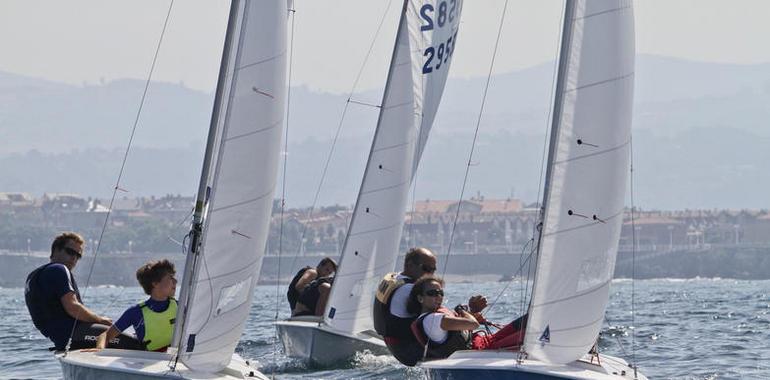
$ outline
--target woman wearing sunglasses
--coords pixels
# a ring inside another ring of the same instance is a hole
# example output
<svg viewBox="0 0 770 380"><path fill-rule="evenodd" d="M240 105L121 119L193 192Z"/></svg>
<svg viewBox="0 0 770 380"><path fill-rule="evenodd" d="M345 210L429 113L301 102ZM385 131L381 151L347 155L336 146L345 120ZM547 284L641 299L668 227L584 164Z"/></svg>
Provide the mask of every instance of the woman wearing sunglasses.
<svg viewBox="0 0 770 380"><path fill-rule="evenodd" d="M480 312L470 313L465 305L458 305L453 312L442 305L444 294L444 282L441 278L433 276L427 276L416 281L411 291L407 307L410 312L421 313L412 325L412 331L418 341L424 348L424 359L438 359L447 357L457 350L478 349L518 349L522 342L524 331L523 321L526 321L526 315L509 324L493 334L487 334L481 331L473 332L480 325L479 320L486 323Z"/></svg>

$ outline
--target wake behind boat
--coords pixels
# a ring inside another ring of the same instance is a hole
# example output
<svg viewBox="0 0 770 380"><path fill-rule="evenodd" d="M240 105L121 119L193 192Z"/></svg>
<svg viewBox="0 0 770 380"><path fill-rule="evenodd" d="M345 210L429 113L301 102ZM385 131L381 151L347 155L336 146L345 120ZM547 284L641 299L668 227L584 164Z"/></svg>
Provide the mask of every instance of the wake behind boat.
<svg viewBox="0 0 770 380"><path fill-rule="evenodd" d="M122 350L72 351L57 355L61 364L64 378L68 380L97 379L161 379L165 378L206 379L241 379L249 377L266 378L234 352L249 314L265 248L279 159L285 111L287 52L287 0L232 0L216 94L189 240L189 245L171 348L166 353Z"/></svg>
<svg viewBox="0 0 770 380"><path fill-rule="evenodd" d="M340 263L323 316L314 322L293 318L275 324L287 356L308 360L314 364L327 366L337 362L350 360L356 352L367 350L375 354L388 354L382 338L375 332L372 317L375 287L384 276L395 269L410 187L415 174L441 99L455 47L463 2L459 0L404 0L403 6L376 130L361 186L342 252Z"/></svg>

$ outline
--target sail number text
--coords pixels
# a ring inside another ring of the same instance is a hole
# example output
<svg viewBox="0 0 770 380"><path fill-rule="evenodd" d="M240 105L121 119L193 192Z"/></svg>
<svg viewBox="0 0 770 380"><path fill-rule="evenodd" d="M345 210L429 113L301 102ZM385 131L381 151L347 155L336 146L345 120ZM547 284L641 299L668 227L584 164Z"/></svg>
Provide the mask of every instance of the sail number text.
<svg viewBox="0 0 770 380"><path fill-rule="evenodd" d="M447 1L439 1L437 8L430 4L426 4L422 6L419 13L423 23L419 29L423 32L444 27L448 22L451 23L455 20L457 11L457 0L451 0ZM425 61L422 70L422 74L427 74L440 69L444 63L448 61L454 50L454 45L457 35L456 29L446 41L442 42L437 46L431 46L426 48L424 52Z"/></svg>

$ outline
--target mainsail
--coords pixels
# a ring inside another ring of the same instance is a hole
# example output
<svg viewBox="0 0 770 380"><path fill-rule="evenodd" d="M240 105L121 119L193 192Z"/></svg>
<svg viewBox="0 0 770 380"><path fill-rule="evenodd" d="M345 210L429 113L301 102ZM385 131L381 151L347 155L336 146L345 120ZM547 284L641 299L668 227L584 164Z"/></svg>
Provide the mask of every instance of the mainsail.
<svg viewBox="0 0 770 380"><path fill-rule="evenodd" d="M634 33L632 4L630 0L568 0L566 6L555 101L544 205L543 225L539 243L539 254L525 340L525 350L531 357L553 363L568 363L584 356L596 342L604 318L615 261L624 208L624 200L629 172L630 140L634 71Z"/></svg>
<svg viewBox="0 0 770 380"><path fill-rule="evenodd" d="M218 133L213 144L214 155L209 177L203 179L211 188L203 235L203 242L191 282L185 277L180 302L188 298L186 317L177 324L183 329L176 335L181 339L178 349L179 357L189 368L211 372L221 370L229 363L248 316L265 246L272 206L282 136L286 89L286 38L287 0L236 1L232 5L228 37L219 86L224 86L214 118Z"/></svg>
<svg viewBox="0 0 770 380"><path fill-rule="evenodd" d="M353 333L372 329L371 305L375 286L384 275L394 269L399 252L399 245L410 186L440 102L456 43L463 0L405 0L402 12L377 127L341 259L340 265L325 312L325 322L336 330Z"/></svg>

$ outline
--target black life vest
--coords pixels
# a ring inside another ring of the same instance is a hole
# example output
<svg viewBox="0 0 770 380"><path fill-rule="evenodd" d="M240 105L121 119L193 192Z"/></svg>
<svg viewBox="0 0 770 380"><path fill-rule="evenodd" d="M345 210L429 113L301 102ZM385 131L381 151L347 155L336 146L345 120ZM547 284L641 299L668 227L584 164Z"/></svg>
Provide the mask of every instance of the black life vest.
<svg viewBox="0 0 770 380"><path fill-rule="evenodd" d="M310 269L312 267L308 266L299 270L290 283L287 292L287 299L290 305L290 309L293 311L296 305L296 303L300 295L300 292L296 290L296 285L299 280L309 268Z"/></svg>
<svg viewBox="0 0 770 380"><path fill-rule="evenodd" d="M314 314L318 301L320 297L320 293L319 289L320 285L327 283L332 285L334 278L332 277L323 277L312 281L307 285L300 295L297 301L303 304L310 312Z"/></svg>
<svg viewBox="0 0 770 380"><path fill-rule="evenodd" d="M56 263L48 263L33 270L27 277L25 285L25 301L32 320L35 327L45 335L45 329L50 321L60 316L68 316L62 305L60 300L45 293L39 283L39 275L43 270ZM75 292L77 300L82 303L80 293L74 278L70 273L69 277Z"/></svg>
<svg viewBox="0 0 770 380"><path fill-rule="evenodd" d="M422 357L423 352L422 348L416 340L411 332L411 324L417 317L401 318L390 313L390 309L395 291L402 286L408 283L414 283L414 279L408 278L398 279L398 273L387 273L377 288L373 306L373 318L375 329L382 336L387 347L393 356L401 363L408 366L415 366Z"/></svg>
<svg viewBox="0 0 770 380"><path fill-rule="evenodd" d="M436 343L429 338L424 328L423 321L430 313L424 313L417 318L411 325L411 330L417 340L423 348L425 354L423 359L441 359L446 358L456 351L461 350L466 350L471 348L471 342L472 334L468 331L448 331L448 338L442 343ZM449 316L456 316L456 313L442 306L436 311ZM425 348L427 345L427 351Z"/></svg>
<svg viewBox="0 0 770 380"><path fill-rule="evenodd" d="M416 282L409 277L398 279L398 273L393 272L386 274L378 286L374 299L373 310L373 319L375 331L383 337L401 339L412 340L412 335L410 331L410 326L416 317L402 318L389 313L393 297L397 289L406 284Z"/></svg>

